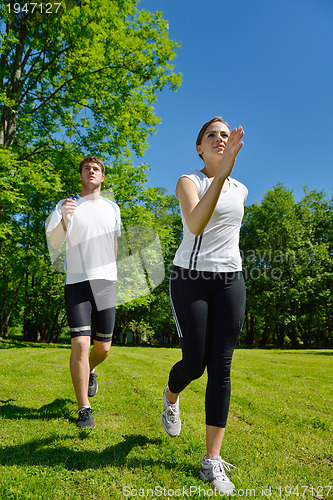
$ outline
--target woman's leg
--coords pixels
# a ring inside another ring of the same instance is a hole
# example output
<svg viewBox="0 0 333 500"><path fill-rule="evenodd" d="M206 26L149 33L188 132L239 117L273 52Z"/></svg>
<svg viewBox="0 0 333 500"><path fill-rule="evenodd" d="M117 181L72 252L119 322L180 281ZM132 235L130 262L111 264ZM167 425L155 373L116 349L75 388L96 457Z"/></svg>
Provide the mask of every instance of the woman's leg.
<svg viewBox="0 0 333 500"><path fill-rule="evenodd" d="M225 431L225 428L222 428L214 426L206 425L206 458L209 459L215 456L220 455L220 451Z"/></svg>
<svg viewBox="0 0 333 500"><path fill-rule="evenodd" d="M176 273L173 272L170 287L170 296L176 324L180 338L182 350L182 360L176 363L171 369L169 379L170 402L174 402L180 392L193 380L198 378L203 374L206 364L206 340L208 309L206 290L206 284L200 273L186 270L187 269L176 268Z"/></svg>
<svg viewBox="0 0 333 500"><path fill-rule="evenodd" d="M231 387L230 374L233 352L238 340L243 323L245 308L245 286L242 273L224 273L221 277L221 281L214 294L209 304L210 309L209 314L210 319L209 328L207 354L207 365L208 379L206 393L206 420L207 454L208 459L218 454L222 443L229 410Z"/></svg>
<svg viewBox="0 0 333 500"><path fill-rule="evenodd" d="M175 437L179 435L181 428L181 423L179 415L178 394L193 380L201 376L206 366L206 346L207 314L208 310L207 301L205 297L205 284L200 277L200 273L196 272L192 273L187 270L180 268L174 268L170 285L170 298L179 335L181 340L182 352L182 360L175 364L170 372L169 379L169 387L164 394L164 408L162 416L162 421L164 429L170 437Z"/></svg>
<svg viewBox="0 0 333 500"><path fill-rule="evenodd" d="M212 486L221 493L230 494L234 489L234 485L227 476L225 470L229 471L232 466L220 458L220 451L225 431L229 408L230 396L230 371L233 352L242 326L245 308L245 287L242 273L220 273L214 280L214 292L209 303L209 317L210 321L207 347L207 367L208 379L206 393L206 440L207 452L202 461L200 475L202 479L210 482Z"/></svg>

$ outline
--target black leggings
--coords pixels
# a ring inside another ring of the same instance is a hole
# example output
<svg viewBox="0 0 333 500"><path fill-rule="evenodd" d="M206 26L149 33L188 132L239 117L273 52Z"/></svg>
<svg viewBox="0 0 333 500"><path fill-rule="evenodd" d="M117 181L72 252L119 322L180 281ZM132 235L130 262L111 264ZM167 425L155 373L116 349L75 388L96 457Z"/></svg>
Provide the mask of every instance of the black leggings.
<svg viewBox="0 0 333 500"><path fill-rule="evenodd" d="M206 367L208 376L205 401L206 417L206 424L223 428L226 426L229 408L231 387L230 378L230 371L233 352L243 325L246 297L244 278L242 272L233 272L223 273L194 271L174 266L171 274L170 289L171 300L176 324L181 341L182 351L182 360L175 364L170 372L169 381L169 390L174 393L179 393L193 380L201 377Z"/></svg>

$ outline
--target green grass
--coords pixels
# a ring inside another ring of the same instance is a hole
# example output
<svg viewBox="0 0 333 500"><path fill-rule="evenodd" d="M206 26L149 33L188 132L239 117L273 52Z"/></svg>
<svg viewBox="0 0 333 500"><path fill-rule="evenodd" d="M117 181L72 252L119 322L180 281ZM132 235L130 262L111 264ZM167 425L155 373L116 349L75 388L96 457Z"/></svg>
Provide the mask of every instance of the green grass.
<svg viewBox="0 0 333 500"><path fill-rule="evenodd" d="M205 376L191 384L181 395L182 432L178 438L172 439L165 435L161 425L162 392L171 366L180 358L180 349L128 347L113 346L109 359L97 368L99 392L92 401L96 426L95 430L80 430L75 426L76 406L68 366L70 347L0 342L0 499L109 499L144 498L199 498L206 498L213 492L198 477L200 462L205 451L204 406ZM316 498L333 498L333 490L319 488L333 484L332 416L333 400L332 392L333 350L253 350L237 349L234 356L232 379L232 396L228 426L222 449L222 458L238 467L229 474L236 486L237 498L305 499Z"/></svg>

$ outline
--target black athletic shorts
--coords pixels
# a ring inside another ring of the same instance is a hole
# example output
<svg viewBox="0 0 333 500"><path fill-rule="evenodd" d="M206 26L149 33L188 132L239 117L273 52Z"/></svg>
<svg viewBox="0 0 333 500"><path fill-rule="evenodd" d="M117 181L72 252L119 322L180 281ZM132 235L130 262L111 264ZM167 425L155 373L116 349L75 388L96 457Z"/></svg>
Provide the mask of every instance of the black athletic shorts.
<svg viewBox="0 0 333 500"><path fill-rule="evenodd" d="M112 340L113 331L115 320L116 292L116 281L102 280L97 280L85 281L73 284L65 284L65 304L68 322L71 332L71 338L79 336L92 336L94 340L107 342Z"/></svg>

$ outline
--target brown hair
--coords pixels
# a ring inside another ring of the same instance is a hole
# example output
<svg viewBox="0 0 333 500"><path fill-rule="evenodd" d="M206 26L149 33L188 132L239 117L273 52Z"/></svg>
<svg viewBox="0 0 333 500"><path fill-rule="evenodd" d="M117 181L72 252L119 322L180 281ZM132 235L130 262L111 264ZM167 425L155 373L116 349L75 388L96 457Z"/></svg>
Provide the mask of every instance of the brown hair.
<svg viewBox="0 0 333 500"><path fill-rule="evenodd" d="M92 162L95 163L101 167L101 170L104 177L105 173L105 167L103 162L100 158L96 156L88 155L82 160L79 166L79 171L81 175L82 171L82 170L85 164L88 163Z"/></svg>
<svg viewBox="0 0 333 500"><path fill-rule="evenodd" d="M219 122L224 123L229 129L230 132L230 127L228 123L223 120L221 116L216 116L204 124L200 130L199 134L198 134L196 142L196 146L201 145L202 139L204 134L206 130L212 123ZM203 160L203 157L200 153L199 155L202 160Z"/></svg>

